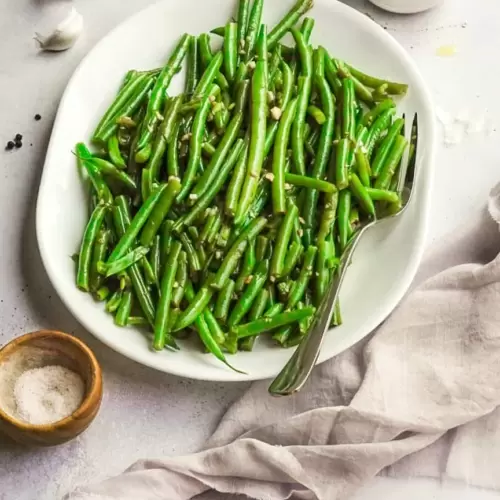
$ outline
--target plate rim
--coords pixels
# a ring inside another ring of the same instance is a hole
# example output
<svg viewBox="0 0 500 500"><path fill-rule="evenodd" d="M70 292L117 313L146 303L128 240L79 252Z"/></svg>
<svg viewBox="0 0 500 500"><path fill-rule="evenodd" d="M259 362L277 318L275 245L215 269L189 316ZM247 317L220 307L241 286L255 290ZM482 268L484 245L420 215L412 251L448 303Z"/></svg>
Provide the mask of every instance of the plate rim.
<svg viewBox="0 0 500 500"><path fill-rule="evenodd" d="M63 111L68 97L72 92L82 69L98 48L128 24L133 23L136 17L159 8L159 4L168 4L174 0L159 0L127 17L94 44L80 62L69 79L61 98L53 125L40 181L36 204L36 236L41 259L50 281L62 302L77 322L96 338L115 351L136 362L162 372L190 379L217 382L240 382L267 379L269 375L261 375L256 371L245 375L226 370L211 373L204 377L202 369L189 374L165 363L160 366L127 349L123 348L121 344L110 341L106 335L94 328L65 295L59 282L60 278L52 265L49 253L45 248L43 234L42 210L41 210L44 187L47 182L46 169L56 148L57 131L61 126ZM431 196L433 188L436 141L436 130L433 115L434 108L429 88L420 72L416 63L394 37L389 34L379 25L361 12L340 2L328 2L328 0L316 0L316 3L327 5L329 9L340 11L355 23L373 30L389 44L412 70L421 90L424 106L430 118L425 125L429 132L429 141L426 146L429 165L427 175L420 177L419 181L425 184L421 194L423 198L420 203L428 208L422 220L415 257L398 283L397 300L387 301L385 307L376 315L372 315L372 320L366 323L366 334L354 342L348 341L346 346L341 346L333 352L321 349L316 365L320 364L348 349L365 338L384 321L402 300L411 284L421 262L427 236L431 209ZM281 368L276 368L276 374ZM290 349L290 355L294 352Z"/></svg>

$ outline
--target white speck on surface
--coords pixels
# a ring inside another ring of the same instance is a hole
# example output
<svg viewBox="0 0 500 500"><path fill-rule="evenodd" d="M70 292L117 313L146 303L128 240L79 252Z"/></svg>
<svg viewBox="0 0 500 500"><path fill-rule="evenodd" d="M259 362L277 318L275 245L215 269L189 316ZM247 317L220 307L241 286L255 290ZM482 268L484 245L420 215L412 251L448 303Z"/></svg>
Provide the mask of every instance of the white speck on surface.
<svg viewBox="0 0 500 500"><path fill-rule="evenodd" d="M485 111L476 111L468 109L461 109L455 116L439 107L436 110L436 117L442 128L443 132L443 144L448 147L458 145L472 135L479 135L488 136L493 132L492 124L487 120Z"/></svg>

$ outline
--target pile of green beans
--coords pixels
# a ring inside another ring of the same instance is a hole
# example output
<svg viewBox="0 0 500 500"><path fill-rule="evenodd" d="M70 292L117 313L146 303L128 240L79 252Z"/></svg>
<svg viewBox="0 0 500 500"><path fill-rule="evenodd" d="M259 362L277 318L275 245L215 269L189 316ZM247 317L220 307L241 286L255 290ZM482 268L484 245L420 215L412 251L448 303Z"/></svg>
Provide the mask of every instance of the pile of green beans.
<svg viewBox="0 0 500 500"><path fill-rule="evenodd" d="M262 20L263 0L240 0L233 20L211 32L220 48L214 50L210 34L182 35L163 68L145 71L129 70L116 96L92 134L93 153L83 142L76 145L75 152L79 166L89 184L90 215L78 255L76 285L103 303L118 326L141 326L152 333L153 350L178 349L178 341L195 333L205 349L227 365L226 353L252 349L258 336L267 336L283 347L295 346L302 340L336 270L342 253L359 226L366 221L398 210L401 201L397 183L399 164L408 143L402 134L405 119L396 117L394 96L406 93L406 85L369 76L310 43L315 20L301 17L312 7L312 0L299 0L276 26L269 30ZM171 82L186 67L184 93L171 95ZM286 47L281 40L290 32L296 45ZM337 305L332 326L340 324L340 309Z"/></svg>

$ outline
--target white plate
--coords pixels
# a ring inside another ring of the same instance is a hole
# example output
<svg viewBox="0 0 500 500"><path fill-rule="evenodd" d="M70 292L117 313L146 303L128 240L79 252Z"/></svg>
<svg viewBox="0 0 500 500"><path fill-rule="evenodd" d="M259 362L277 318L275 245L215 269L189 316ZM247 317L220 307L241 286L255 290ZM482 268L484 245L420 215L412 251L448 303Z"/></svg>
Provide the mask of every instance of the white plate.
<svg viewBox="0 0 500 500"><path fill-rule="evenodd" d="M87 56L71 78L60 104L47 154L37 205L37 235L42 259L53 285L68 308L85 327L108 346L138 362L169 373L196 379L227 381L261 379L276 375L292 353L259 341L252 353L238 353L230 361L249 375L235 374L211 357L188 345L179 352L152 352L144 335L133 329L118 328L102 307L75 287L74 266L70 256L77 251L87 219L87 198L71 152L76 142L88 139L99 118L111 101L126 71L131 68L152 68L160 66L180 35L185 32L198 34L224 24L233 13L237 1L203 0L166 0L154 5L131 18L106 36ZM392 37L367 17L337 1L317 0L311 15L317 20L311 41L325 46L331 53L370 73L409 83L411 89L402 104L402 111L419 111L418 179L411 206L402 217L382 224L363 238L342 290L341 301L344 324L327 335L318 362L325 361L356 343L383 321L401 299L413 278L422 255L429 212L434 134L432 109L427 88L414 62ZM293 1L266 0L264 18L270 26L277 21ZM181 78L175 82L181 90Z"/></svg>

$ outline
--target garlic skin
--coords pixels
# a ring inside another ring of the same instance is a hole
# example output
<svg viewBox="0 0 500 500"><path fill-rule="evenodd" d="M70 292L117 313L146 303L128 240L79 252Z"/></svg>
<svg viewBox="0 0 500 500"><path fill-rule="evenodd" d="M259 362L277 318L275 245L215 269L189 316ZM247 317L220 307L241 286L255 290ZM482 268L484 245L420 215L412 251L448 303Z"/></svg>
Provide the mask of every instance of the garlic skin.
<svg viewBox="0 0 500 500"><path fill-rule="evenodd" d="M51 34L45 36L35 32L35 39L38 43L41 50L52 51L63 51L72 47L83 31L83 18L74 7L73 7L67 17L59 23Z"/></svg>

